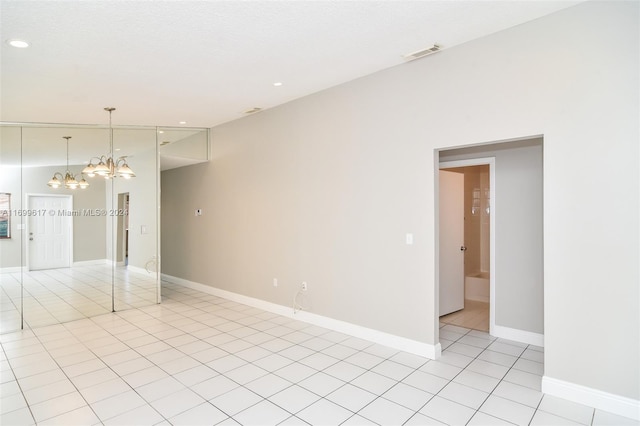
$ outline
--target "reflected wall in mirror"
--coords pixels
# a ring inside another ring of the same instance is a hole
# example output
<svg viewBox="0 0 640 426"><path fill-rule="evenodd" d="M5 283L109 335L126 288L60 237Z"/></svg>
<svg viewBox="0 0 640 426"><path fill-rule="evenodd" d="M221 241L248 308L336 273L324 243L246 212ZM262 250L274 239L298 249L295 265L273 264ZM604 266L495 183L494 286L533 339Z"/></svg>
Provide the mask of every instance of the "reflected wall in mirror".
<svg viewBox="0 0 640 426"><path fill-rule="evenodd" d="M21 127L6 127L2 126L0 130L0 191L12 194L11 210L7 213L11 216L9 221L11 238L5 239L0 239L0 333L20 329L22 320L22 280L21 255L24 235L21 230L24 225L24 218L14 213L22 211L21 160Z"/></svg>
<svg viewBox="0 0 640 426"><path fill-rule="evenodd" d="M209 145L209 132L205 129L186 129L158 128L158 137L162 171L171 169L200 163L208 161L210 156Z"/></svg>
<svg viewBox="0 0 640 426"><path fill-rule="evenodd" d="M111 312L111 284L113 272L107 262L107 216L95 213L106 210L107 183L103 181L92 181L87 189L70 189L63 186L56 188L49 187L48 182L55 173L65 174L68 169L71 174L80 176L84 160L102 145L108 136L107 130L64 126L47 127L41 126L32 127L22 126L22 190L25 209L32 214L26 216L22 252L23 320L25 329L59 323L98 315ZM70 136L68 154L64 140L64 136Z"/></svg>
<svg viewBox="0 0 640 426"><path fill-rule="evenodd" d="M107 258L115 264L114 308L118 311L160 302L157 281L159 275L155 266L158 260L159 237L158 232L159 217L158 204L158 176L159 170L156 133L155 129L114 129L114 156L126 158L129 165L137 177L129 179L119 178L110 179L106 203L110 219L107 224L107 233L110 237L107 247Z"/></svg>

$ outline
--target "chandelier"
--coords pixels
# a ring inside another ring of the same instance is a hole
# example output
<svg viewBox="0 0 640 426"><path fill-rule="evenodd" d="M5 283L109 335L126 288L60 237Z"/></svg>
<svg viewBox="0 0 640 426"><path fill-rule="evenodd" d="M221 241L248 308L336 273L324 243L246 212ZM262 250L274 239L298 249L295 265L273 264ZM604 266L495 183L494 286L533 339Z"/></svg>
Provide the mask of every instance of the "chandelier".
<svg viewBox="0 0 640 426"><path fill-rule="evenodd" d="M79 183L76 179L76 176L72 174L69 170L69 140L72 136L65 136L62 138L66 139L66 171L64 177L60 172L55 172L52 178L47 185L52 188L57 189L63 184L65 188L72 189L76 189L79 187L82 189L86 189L90 184L82 177Z"/></svg>
<svg viewBox="0 0 640 426"><path fill-rule="evenodd" d="M128 179L136 176L132 169L128 166L125 155L117 158L113 158L113 132L111 115L115 108L107 107L103 109L109 112L109 131L110 147L109 154L91 158L88 165L81 172L92 178L97 175L109 179L119 176ZM93 160L97 160L97 165L93 165Z"/></svg>

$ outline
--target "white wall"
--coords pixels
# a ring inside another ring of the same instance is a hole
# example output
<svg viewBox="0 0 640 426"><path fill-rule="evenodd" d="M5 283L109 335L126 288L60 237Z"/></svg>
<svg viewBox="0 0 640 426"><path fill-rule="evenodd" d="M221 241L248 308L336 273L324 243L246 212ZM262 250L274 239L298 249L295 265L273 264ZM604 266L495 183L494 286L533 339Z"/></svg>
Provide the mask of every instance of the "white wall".
<svg viewBox="0 0 640 426"><path fill-rule="evenodd" d="M312 312L431 344L438 341L435 302L434 151L439 149L544 134L544 289L545 377L636 400L640 398L639 369L639 201L638 2L587 2L549 16L404 65L398 66L213 129L213 162L162 173L164 273L288 306L301 280L308 281ZM404 235L412 231L416 244L405 246ZM193 217L193 208L204 208L205 216ZM275 276L283 283L275 289L270 282Z"/></svg>

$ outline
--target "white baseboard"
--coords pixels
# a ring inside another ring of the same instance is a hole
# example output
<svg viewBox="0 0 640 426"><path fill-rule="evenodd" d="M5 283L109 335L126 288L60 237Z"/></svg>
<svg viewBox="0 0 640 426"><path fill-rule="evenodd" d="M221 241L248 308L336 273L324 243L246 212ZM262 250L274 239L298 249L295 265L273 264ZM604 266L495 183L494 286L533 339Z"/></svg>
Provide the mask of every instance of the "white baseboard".
<svg viewBox="0 0 640 426"><path fill-rule="evenodd" d="M27 271L27 268L25 267L15 266L17 267L6 267L0 268L0 273L19 273L22 271Z"/></svg>
<svg viewBox="0 0 640 426"><path fill-rule="evenodd" d="M73 266L84 266L103 265L108 264L108 260L106 259L97 259L93 260L81 261L73 262Z"/></svg>
<svg viewBox="0 0 640 426"><path fill-rule="evenodd" d="M542 376L542 392L546 394L562 398L621 416L640 421L640 401L591 388L546 376Z"/></svg>
<svg viewBox="0 0 640 426"><path fill-rule="evenodd" d="M155 272L152 272L148 271L144 268L139 267L131 265L127 265L126 269L133 272L151 276L151 275L155 275Z"/></svg>
<svg viewBox="0 0 640 426"><path fill-rule="evenodd" d="M544 345L544 335L542 334L501 326L495 325L491 330L491 335L497 337L519 342L533 345L543 347Z"/></svg>
<svg viewBox="0 0 640 426"><path fill-rule="evenodd" d="M165 274L162 274L162 279L189 288L237 302L273 313L359 338L431 359L438 359L441 354L441 347L440 343L433 345L376 330L339 320L304 311L293 312L293 308L254 298Z"/></svg>
<svg viewBox="0 0 640 426"><path fill-rule="evenodd" d="M78 261L72 263L72 267L83 266L104 265L110 262L106 259L94 259L96 260ZM28 269L26 266L22 268L18 266L19 267L10 267L0 268L0 273L15 273L23 271L28 273Z"/></svg>

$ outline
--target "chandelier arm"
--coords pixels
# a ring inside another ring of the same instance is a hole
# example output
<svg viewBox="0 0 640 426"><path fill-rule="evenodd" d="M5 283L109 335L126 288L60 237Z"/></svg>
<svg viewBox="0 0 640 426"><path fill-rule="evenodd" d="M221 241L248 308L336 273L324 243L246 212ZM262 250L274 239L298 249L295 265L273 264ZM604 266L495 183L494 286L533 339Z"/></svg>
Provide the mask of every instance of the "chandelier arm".
<svg viewBox="0 0 640 426"><path fill-rule="evenodd" d="M114 154L114 135L112 121L112 112L116 109L112 107L106 107L103 109L109 113L109 153L98 157L91 157L88 166L83 169L82 174L86 173L90 177L97 175L108 179L120 176L128 179L136 176L135 174L128 165L126 160L127 156L115 157ZM93 159L97 160L98 165L94 166Z"/></svg>
<svg viewBox="0 0 640 426"><path fill-rule="evenodd" d="M66 169L64 174L60 172L54 172L52 179L46 184L53 189L56 189L64 185L65 188L71 189L75 189L79 187L82 189L86 189L89 185L84 178L83 172L76 174L72 173L69 166L69 139L71 139L71 136L63 136L64 139L66 139ZM82 174L82 179L79 183L76 178L76 177Z"/></svg>

